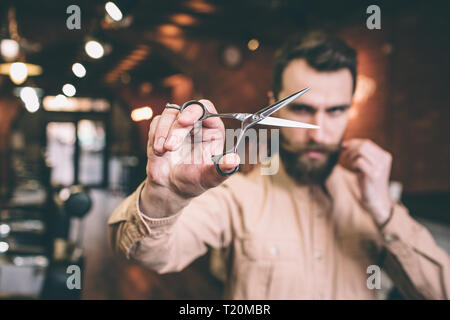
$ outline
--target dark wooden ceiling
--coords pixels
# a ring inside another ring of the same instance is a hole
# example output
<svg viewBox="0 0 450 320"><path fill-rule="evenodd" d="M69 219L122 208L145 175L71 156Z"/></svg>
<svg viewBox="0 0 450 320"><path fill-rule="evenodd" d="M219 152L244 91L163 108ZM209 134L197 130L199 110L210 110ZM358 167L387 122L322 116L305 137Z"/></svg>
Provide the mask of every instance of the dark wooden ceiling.
<svg viewBox="0 0 450 320"><path fill-rule="evenodd" d="M132 0L115 0L125 15L133 19L128 27L119 29L108 27L104 22L105 16L104 1L96 0L43 0L39 1L25 0L7 1L3 0L0 5L0 13L2 33L0 37L4 37L8 10L11 6L15 7L19 34L29 41L40 45L41 51L27 54L26 58L28 62L41 65L45 72L29 81L45 90L47 94L59 93L62 83L71 82L77 86L79 92L91 95L108 87L105 81L105 76L139 45L150 44L152 49L147 58L130 71L131 85L146 81L155 83L172 74L179 72L178 68L166 58L165 51L155 43L154 34L159 26L173 22L174 14L188 14L195 23L191 25L178 25L186 38L202 37L217 39L226 42L244 43L254 37L263 40L266 45L279 45L280 32L286 33L294 29L316 26L324 21L329 27L343 19L361 19L363 24L365 9L370 2L353 0L345 1L265 0L204 0L162 0L158 1ZM101 59L95 60L88 57L84 51L84 44L91 35L110 45L111 52ZM66 26L66 8L72 4L77 4L81 9L81 30L68 30ZM71 65L75 62L82 62L88 70L87 77L78 80L72 73ZM2 76L2 91L12 85L6 76Z"/></svg>

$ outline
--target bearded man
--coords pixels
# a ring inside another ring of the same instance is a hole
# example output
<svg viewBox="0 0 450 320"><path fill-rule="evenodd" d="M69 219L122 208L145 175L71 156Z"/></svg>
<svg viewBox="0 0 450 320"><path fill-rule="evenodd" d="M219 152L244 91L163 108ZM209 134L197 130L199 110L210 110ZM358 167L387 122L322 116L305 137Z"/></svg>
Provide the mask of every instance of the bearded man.
<svg viewBox="0 0 450 320"><path fill-rule="evenodd" d="M181 112L169 107L152 120L149 131L147 178L113 213L109 221L112 244L117 251L159 273L180 271L195 259L206 253L209 247L230 249L225 298L244 299L376 299L376 290L368 284L368 270L378 266L387 272L400 292L407 298L448 299L450 295L450 266L448 254L436 245L428 231L411 217L405 207L391 199L388 191L392 156L370 140L360 139L343 140L356 83L356 52L343 41L322 33L311 33L284 46L276 55L272 90L269 96L273 102L307 87L312 88L309 92L276 113L278 117L318 125L320 130L281 128L280 152L272 157L280 169L273 175L262 175L257 168L246 175L237 173L229 177L220 175L211 161L192 165L175 160L171 156L192 140L185 138L191 134L195 122L202 114L202 108L195 105ZM222 172L231 172L240 160L238 154L228 154L219 161ZM220 118L209 118L203 121L203 132L224 132L224 126ZM201 100L210 112L217 112L212 102ZM219 139L220 152L225 141Z"/></svg>

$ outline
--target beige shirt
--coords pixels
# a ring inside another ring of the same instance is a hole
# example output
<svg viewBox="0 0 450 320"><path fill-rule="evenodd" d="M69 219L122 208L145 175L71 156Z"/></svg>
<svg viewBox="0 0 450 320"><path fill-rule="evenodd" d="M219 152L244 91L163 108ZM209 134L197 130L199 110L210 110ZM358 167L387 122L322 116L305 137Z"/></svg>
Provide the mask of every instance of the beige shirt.
<svg viewBox="0 0 450 320"><path fill-rule="evenodd" d="M189 205L176 215L160 219L151 219L139 211L139 197L143 184L116 209L109 220L112 248L160 273L180 271L195 259L206 253L208 247L229 248L228 275L225 298L248 299L375 299L377 289L369 289L367 283L373 271L368 273L368 266L375 265L385 270L406 298L448 299L450 295L450 259L446 252L437 246L428 231L409 216L407 209L399 204L395 205L390 220L381 230L376 226L371 217L360 204L361 196L356 176L340 166L336 166L326 183L328 195L316 186L301 186L288 176L280 161L277 175L262 175L257 167L247 175L236 174L219 186L208 191L191 201Z"/></svg>

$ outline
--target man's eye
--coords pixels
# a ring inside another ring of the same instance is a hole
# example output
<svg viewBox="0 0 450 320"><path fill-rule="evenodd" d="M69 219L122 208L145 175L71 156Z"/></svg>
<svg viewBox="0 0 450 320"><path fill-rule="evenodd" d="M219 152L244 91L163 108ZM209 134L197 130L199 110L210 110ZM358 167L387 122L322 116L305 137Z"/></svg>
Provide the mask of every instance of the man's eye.
<svg viewBox="0 0 450 320"><path fill-rule="evenodd" d="M343 107L333 107L335 108L331 108L327 110L327 113L334 115L338 115L342 113L348 109L349 108Z"/></svg>

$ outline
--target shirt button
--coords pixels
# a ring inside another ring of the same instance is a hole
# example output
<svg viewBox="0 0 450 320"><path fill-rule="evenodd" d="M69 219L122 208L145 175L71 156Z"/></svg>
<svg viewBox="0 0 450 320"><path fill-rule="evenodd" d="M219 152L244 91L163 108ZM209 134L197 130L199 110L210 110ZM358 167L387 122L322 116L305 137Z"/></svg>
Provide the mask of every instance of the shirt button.
<svg viewBox="0 0 450 320"><path fill-rule="evenodd" d="M315 258L319 260L322 258L322 253L318 251L316 251L315 254Z"/></svg>
<svg viewBox="0 0 450 320"><path fill-rule="evenodd" d="M318 217L322 217L323 216L323 212L322 211L318 211L316 215Z"/></svg>
<svg viewBox="0 0 450 320"><path fill-rule="evenodd" d="M274 246L270 248L270 253L273 257L274 256L278 254L278 248Z"/></svg>

